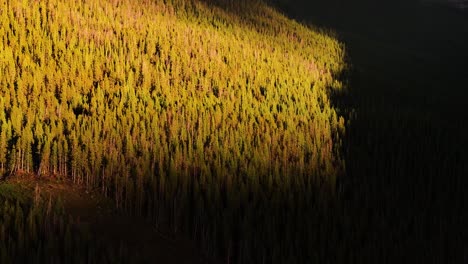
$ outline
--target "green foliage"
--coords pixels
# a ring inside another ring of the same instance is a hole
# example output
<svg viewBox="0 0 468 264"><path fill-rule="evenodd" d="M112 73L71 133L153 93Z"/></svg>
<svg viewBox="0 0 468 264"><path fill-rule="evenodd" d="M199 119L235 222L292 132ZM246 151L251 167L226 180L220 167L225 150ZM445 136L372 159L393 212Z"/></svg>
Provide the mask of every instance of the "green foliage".
<svg viewBox="0 0 468 264"><path fill-rule="evenodd" d="M314 199L310 194L319 186L333 193L337 176L343 169L339 148L345 121L330 104L330 89L341 89L336 77L345 68L343 48L335 39L288 19L260 1L99 1L91 0L9 1L1 2L1 27L0 56L2 63L0 122L0 171L29 172L57 177L71 177L75 183L100 188L106 195L113 196L117 206L129 212L146 215L158 224L189 235L200 241L209 254L242 262L284 262L291 258L309 260L307 245L298 234L314 212L310 206ZM270 232L287 227L284 233ZM310 229L305 237L312 236L315 231ZM274 257L270 252L282 252Z"/></svg>

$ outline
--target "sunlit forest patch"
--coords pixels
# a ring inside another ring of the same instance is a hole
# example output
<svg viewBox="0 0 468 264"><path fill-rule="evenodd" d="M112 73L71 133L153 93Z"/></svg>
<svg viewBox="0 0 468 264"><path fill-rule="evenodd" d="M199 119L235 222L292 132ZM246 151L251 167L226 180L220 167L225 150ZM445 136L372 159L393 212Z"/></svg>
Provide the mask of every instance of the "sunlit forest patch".
<svg viewBox="0 0 468 264"><path fill-rule="evenodd" d="M338 77L346 66L343 46L328 34L302 25L284 16L260 1L169 1L83 0L15 1L5 0L0 3L0 68L0 178L8 178L20 173L71 180L90 189L97 189L114 200L117 207L128 213L147 216L156 226L188 235L198 241L209 255L243 263L299 261L310 259L314 251L306 250L316 230L308 224L318 197L333 196L337 176L343 171L344 165L340 151L342 137L345 131L345 120L332 105L330 97L344 88Z"/></svg>

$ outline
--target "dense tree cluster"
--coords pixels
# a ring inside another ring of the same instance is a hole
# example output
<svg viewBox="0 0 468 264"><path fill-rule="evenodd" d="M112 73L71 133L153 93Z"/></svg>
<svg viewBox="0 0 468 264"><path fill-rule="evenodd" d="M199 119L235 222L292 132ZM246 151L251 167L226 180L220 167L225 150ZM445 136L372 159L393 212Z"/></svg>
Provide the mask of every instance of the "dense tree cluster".
<svg viewBox="0 0 468 264"><path fill-rule="evenodd" d="M344 68L344 50L338 42L325 34L312 30L286 18L260 1L174 1L79 0L17 1L3 0L0 4L0 177L20 172L35 173L39 176L69 177L77 184L100 189L115 200L117 206L129 212L149 216L155 223L194 236L212 256L226 257L244 263L297 261L311 258L312 251L306 249L316 230L308 223L317 186L333 192L337 175L342 171L343 163L339 151L345 121L330 104L330 92L343 89L336 77Z"/></svg>

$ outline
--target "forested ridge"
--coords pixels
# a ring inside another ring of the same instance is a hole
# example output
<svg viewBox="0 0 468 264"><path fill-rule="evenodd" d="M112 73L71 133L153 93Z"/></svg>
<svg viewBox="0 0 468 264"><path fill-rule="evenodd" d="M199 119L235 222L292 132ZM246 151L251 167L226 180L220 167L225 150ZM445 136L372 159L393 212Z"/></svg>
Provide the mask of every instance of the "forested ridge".
<svg viewBox="0 0 468 264"><path fill-rule="evenodd" d="M321 252L315 234L322 221L315 221L319 205L334 195L337 177L343 172L344 164L340 151L342 137L345 131L345 120L330 103L330 96L344 89L338 77L346 66L343 46L327 34L290 20L260 1L174 1L79 0L18 1L2 0L0 6L0 178L7 178L16 174L31 173L39 177L67 178L90 189L98 189L113 199L117 207L129 213L147 216L157 226L188 235L201 243L201 247L211 256L240 263L297 263L319 258L327 252Z"/></svg>

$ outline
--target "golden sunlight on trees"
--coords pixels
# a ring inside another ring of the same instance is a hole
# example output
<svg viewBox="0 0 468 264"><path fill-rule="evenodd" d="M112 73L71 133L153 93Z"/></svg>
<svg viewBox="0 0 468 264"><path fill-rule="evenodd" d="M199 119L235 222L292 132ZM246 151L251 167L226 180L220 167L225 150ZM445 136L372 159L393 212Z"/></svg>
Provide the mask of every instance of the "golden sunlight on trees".
<svg viewBox="0 0 468 264"><path fill-rule="evenodd" d="M312 210L302 201L317 185L333 191L336 177L343 168L339 149L345 121L330 104L330 89L342 89L335 77L344 67L344 50L337 41L323 33L316 32L283 16L261 2L238 1L211 7L208 1L125 1L70 0L24 1L3 0L0 4L0 68L0 173L4 178L11 172L30 172L41 176L69 177L77 184L100 189L108 196L113 197L117 206L129 212L147 216L156 223L189 235L201 242L206 251L215 256L225 256L235 251L239 263L280 260L269 251L277 248L283 258L306 258L289 235L299 231L296 223L306 220ZM269 231L280 227L288 229L283 235ZM284 210L297 201L291 212ZM261 241L276 241L271 244L261 245ZM270 220L264 221L266 211Z"/></svg>

